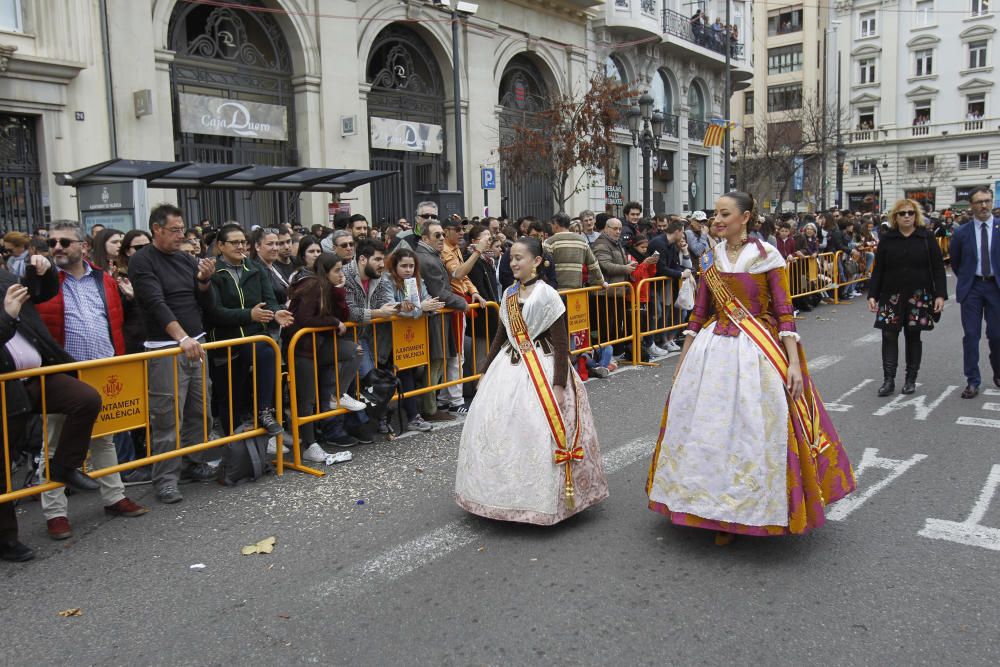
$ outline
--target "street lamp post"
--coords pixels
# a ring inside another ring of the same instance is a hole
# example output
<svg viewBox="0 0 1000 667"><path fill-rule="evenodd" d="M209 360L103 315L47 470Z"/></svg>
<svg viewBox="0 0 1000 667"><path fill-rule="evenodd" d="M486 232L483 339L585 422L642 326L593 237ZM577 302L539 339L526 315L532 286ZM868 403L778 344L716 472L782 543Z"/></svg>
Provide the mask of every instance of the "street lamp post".
<svg viewBox="0 0 1000 667"><path fill-rule="evenodd" d="M875 208L874 214L881 215L883 196L884 198L884 185L880 169L877 163L877 160L872 160L871 165L874 171L873 182L873 188L875 196L875 201L872 203ZM888 167L888 162L884 161L882 165L883 169ZM876 178L878 187L876 190Z"/></svg>
<svg viewBox="0 0 1000 667"><path fill-rule="evenodd" d="M659 110L653 111L654 100L647 92L640 97L638 105L633 105L627 113L628 126L631 134L634 147L641 147L643 176L642 180L643 196L643 212L645 216L650 216L650 176L649 161L652 151L658 149L665 120L664 116Z"/></svg>

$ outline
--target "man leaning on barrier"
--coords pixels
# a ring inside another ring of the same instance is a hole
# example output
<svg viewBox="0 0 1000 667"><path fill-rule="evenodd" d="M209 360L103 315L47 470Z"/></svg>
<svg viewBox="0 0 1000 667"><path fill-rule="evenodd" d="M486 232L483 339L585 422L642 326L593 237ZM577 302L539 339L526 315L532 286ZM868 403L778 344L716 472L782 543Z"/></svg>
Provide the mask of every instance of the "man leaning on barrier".
<svg viewBox="0 0 1000 667"><path fill-rule="evenodd" d="M82 361L109 358L125 354L123 306L117 281L108 273L92 265L83 258L88 248L82 228L75 221L59 221L52 223L48 242L59 280L59 292L54 298L37 305L39 315L53 337L75 360ZM97 479L106 513L115 516L136 517L146 513L147 509L125 496L125 487L119 473L112 473ZM58 540L72 537L65 489L61 488L41 494L41 503L49 537ZM99 469L118 465L118 460L113 435L108 434L94 438L90 441L91 467ZM65 427L62 415L52 414L47 421L51 443L59 439L55 436Z"/></svg>
<svg viewBox="0 0 1000 667"><path fill-rule="evenodd" d="M0 374L74 362L73 358L54 341L32 304L47 301L58 293L58 281L48 259L42 256L32 256L23 286L11 272L0 269L0 293L4 294L3 308L0 314ZM101 398L96 390L68 374L60 373L45 376L45 407L50 412L66 415L65 426L60 436L57 451L49 466L49 478L80 490L97 490L98 484L78 469L85 459L93 427L101 408ZM11 459L24 444L25 430L30 413L40 413L42 409L42 380L37 376L26 379L5 381L2 388L6 395L5 440ZM33 557L33 551L18 541L17 522L13 502L0 503L0 559L11 561L26 561ZM0 492L7 493L8 461L0 453Z"/></svg>
<svg viewBox="0 0 1000 667"><path fill-rule="evenodd" d="M197 260L179 251L185 228L181 210L172 204L160 204L150 213L150 226L153 236L153 243L129 261L129 276L145 321L147 350L180 347L182 355L156 358L148 361L148 386L150 409L151 451L157 454L200 443L203 439L204 401L203 368L205 353L201 344L205 337L204 314L213 310L213 293L210 288L216 262L211 259ZM153 479L159 501L170 504L184 500L177 487L182 475L182 463L177 457L153 463ZM183 477L197 481L215 480L216 473L203 462L201 453L190 456L190 464ZM176 441L175 399L181 421L180 430L181 442Z"/></svg>

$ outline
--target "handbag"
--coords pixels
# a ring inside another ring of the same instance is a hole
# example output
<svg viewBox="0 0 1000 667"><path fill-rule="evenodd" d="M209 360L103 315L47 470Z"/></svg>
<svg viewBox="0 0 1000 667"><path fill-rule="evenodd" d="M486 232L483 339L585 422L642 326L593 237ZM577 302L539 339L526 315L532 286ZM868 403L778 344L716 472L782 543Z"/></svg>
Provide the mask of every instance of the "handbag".
<svg viewBox="0 0 1000 667"><path fill-rule="evenodd" d="M693 276L689 276L688 278L684 279L680 288L678 294L675 304L677 308L690 311L694 309L694 299L695 293Z"/></svg>

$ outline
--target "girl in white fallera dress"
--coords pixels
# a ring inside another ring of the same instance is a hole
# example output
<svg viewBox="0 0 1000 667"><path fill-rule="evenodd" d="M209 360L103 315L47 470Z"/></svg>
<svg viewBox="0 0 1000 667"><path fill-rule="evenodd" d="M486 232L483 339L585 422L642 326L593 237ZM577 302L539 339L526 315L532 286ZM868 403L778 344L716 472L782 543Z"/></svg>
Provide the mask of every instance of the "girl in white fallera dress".
<svg viewBox="0 0 1000 667"><path fill-rule="evenodd" d="M467 511L488 518L544 525L552 525L608 497L607 483L587 395L569 359L565 306L555 289L537 279L543 249L536 239L521 239L511 249L511 268L517 281L505 292L500 313L500 325L492 344L485 371L464 425L458 458L455 492L456 502Z"/></svg>

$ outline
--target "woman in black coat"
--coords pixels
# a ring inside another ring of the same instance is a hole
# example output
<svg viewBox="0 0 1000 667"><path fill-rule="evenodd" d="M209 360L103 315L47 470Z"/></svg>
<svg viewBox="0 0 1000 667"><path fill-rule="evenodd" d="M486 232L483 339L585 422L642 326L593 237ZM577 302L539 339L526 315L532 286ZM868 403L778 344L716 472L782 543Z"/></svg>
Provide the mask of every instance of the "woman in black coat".
<svg viewBox="0 0 1000 667"><path fill-rule="evenodd" d="M943 258L939 247L931 232L926 229L921 207L912 200L902 199L897 201L890 214L890 231L882 235L877 246L875 263L869 286L868 299L869 309L877 315L874 327L882 329L882 356L884 381L877 393L883 397L895 392L894 379L898 364L898 334L903 329L906 342L906 367L903 394L913 394L921 359L922 345L919 332L933 329L947 298L947 288Z"/></svg>

